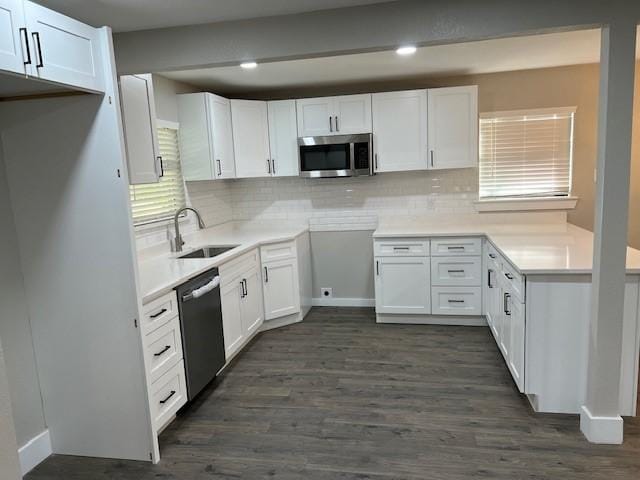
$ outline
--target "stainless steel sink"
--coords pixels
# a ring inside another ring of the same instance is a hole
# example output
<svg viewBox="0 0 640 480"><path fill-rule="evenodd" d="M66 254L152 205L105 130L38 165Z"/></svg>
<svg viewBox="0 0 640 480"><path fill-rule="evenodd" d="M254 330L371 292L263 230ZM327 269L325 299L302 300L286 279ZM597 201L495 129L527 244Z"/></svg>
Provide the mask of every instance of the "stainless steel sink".
<svg viewBox="0 0 640 480"><path fill-rule="evenodd" d="M217 256L222 254L238 246L239 245L231 245L229 246L206 246L186 254L179 257L180 259L197 258L209 258Z"/></svg>

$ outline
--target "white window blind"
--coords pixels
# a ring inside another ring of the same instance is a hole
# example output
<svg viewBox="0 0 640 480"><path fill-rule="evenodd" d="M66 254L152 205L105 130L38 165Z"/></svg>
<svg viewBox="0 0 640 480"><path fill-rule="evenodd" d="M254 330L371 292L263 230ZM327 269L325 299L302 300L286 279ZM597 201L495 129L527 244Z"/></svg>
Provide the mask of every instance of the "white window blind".
<svg viewBox="0 0 640 480"><path fill-rule="evenodd" d="M164 174L158 183L137 185L130 186L130 192L133 222L138 225L172 218L176 211L186 205L184 186L181 170L180 158L178 144L178 131L173 128L158 128L159 149L162 157Z"/></svg>
<svg viewBox="0 0 640 480"><path fill-rule="evenodd" d="M527 196L534 197L569 195L571 187L571 173L573 149L573 130L575 107L557 108L522 111L486 113L480 116L480 147L479 198Z"/></svg>

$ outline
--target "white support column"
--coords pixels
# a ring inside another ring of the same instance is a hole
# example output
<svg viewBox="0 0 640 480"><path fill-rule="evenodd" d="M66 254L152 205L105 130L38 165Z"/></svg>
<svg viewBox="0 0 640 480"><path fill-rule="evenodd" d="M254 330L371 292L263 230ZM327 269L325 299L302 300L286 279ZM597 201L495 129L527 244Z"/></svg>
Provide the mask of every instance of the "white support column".
<svg viewBox="0 0 640 480"><path fill-rule="evenodd" d="M592 282L592 314L589 339L587 381L585 403L582 408L580 424L583 433L589 441L596 443L623 443L623 425L619 407L620 370L621 358L629 193L634 84L636 23L623 21L602 28L601 51L598 140L597 192L595 209L593 275Z"/></svg>

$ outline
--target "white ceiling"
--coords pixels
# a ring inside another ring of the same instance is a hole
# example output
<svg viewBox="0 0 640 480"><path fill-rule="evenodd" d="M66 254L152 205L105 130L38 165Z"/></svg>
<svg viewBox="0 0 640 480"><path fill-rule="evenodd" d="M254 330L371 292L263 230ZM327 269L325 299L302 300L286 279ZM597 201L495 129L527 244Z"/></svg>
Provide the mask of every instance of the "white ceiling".
<svg viewBox="0 0 640 480"><path fill-rule="evenodd" d="M96 26L108 25L115 31L128 31L235 20L290 14L386 2L390 0L35 0L39 3L89 24Z"/></svg>
<svg viewBox="0 0 640 480"><path fill-rule="evenodd" d="M223 94L276 90L297 87L313 87L393 80L401 78L477 74L599 62L600 42L599 30L580 31L508 38L439 46L422 47L412 56L402 57L391 51L294 60L260 64L256 69L248 70L232 66L174 72L160 72L164 76Z"/></svg>

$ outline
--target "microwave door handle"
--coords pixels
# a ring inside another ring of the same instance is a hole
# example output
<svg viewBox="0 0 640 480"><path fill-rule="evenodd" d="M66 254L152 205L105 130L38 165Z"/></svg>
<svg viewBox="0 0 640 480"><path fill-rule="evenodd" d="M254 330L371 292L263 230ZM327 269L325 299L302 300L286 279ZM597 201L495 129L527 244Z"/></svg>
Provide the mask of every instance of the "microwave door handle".
<svg viewBox="0 0 640 480"><path fill-rule="evenodd" d="M349 142L350 167L353 176L355 172L355 145L352 141L350 144Z"/></svg>

